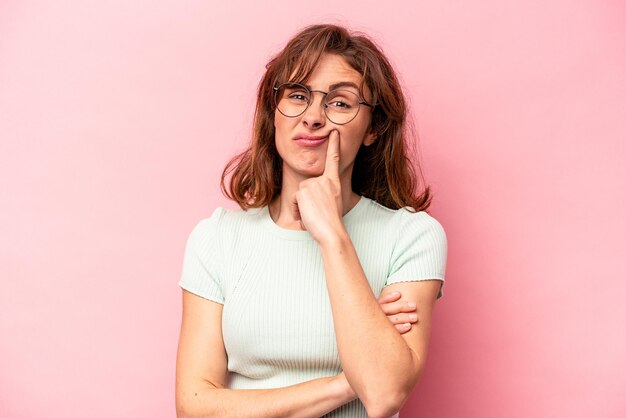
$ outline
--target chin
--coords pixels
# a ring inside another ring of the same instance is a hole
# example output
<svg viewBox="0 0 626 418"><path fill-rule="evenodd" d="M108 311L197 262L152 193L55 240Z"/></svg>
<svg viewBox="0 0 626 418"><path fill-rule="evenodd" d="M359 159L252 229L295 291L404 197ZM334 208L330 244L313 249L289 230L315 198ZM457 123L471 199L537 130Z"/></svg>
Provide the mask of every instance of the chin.
<svg viewBox="0 0 626 418"><path fill-rule="evenodd" d="M322 175L324 171L323 168L310 168L308 169L303 169L298 171L298 174L308 177L318 177Z"/></svg>
<svg viewBox="0 0 626 418"><path fill-rule="evenodd" d="M291 173L295 176L302 177L317 177L322 175L324 171L324 165L319 163L311 164L301 163L295 166L284 166L283 170L286 170Z"/></svg>
<svg viewBox="0 0 626 418"><path fill-rule="evenodd" d="M295 161L292 167L295 171L305 173L316 175L320 175L323 173L325 164L325 155L310 155L303 156L306 158L300 158Z"/></svg>

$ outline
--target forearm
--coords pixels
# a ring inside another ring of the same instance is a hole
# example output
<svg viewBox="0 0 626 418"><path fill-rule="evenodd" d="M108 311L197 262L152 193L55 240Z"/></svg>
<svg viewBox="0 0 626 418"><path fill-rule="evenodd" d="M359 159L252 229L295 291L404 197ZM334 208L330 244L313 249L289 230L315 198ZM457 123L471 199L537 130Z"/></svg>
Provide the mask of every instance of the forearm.
<svg viewBox="0 0 626 418"><path fill-rule="evenodd" d="M417 377L415 373L406 373L419 367L419 360L384 314L379 305L362 268L349 236L345 233L338 236L338 238L320 245L325 268L327 286L332 309L334 325L340 358L344 372L353 389L367 406L378 403L377 399L384 398L404 399L414 386Z"/></svg>
<svg viewBox="0 0 626 418"><path fill-rule="evenodd" d="M206 385L201 388L194 388L178 395L178 418L205 417L318 417L327 413L356 398L355 394L350 387L343 375L333 377L321 378L282 388L253 390L216 388Z"/></svg>

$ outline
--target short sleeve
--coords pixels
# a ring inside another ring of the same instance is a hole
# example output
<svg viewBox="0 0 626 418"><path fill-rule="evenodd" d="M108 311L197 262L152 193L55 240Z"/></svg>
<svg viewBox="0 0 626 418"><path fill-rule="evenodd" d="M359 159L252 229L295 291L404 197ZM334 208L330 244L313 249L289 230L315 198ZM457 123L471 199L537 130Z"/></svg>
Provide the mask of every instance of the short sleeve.
<svg viewBox="0 0 626 418"><path fill-rule="evenodd" d="M183 261L181 277L178 283L181 288L204 298L223 304L224 300L219 271L219 264L221 260L221 254L217 228L223 212L222 208L218 207L209 218L205 218L198 222L189 235L186 245Z"/></svg>
<svg viewBox="0 0 626 418"><path fill-rule="evenodd" d="M422 211L414 213L404 209L400 209L402 219L398 227L398 234L391 257L389 272L385 286L395 283L402 282L428 280L436 279L442 281L437 300L443 296L443 289L447 255L447 239L444 229L438 221L427 213Z"/></svg>

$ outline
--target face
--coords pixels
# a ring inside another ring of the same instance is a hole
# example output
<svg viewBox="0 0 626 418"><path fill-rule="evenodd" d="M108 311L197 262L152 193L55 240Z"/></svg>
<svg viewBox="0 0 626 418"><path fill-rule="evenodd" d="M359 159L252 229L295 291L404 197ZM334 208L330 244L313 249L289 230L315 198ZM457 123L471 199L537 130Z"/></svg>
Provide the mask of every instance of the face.
<svg viewBox="0 0 626 418"><path fill-rule="evenodd" d="M311 98L311 103L304 113L299 116L291 118L285 116L276 109L274 119L276 147L283 161L283 175L287 177L304 178L322 175L324 170L328 140L328 136L332 130L338 130L340 141L340 174L343 178L351 176L354 160L361 145L370 145L376 138L369 131L371 116L371 108L361 105L357 116L347 124L338 125L329 120L324 111L322 103L325 98L323 94L313 92ZM350 82L360 87L363 77L340 56L331 54L324 54L309 78L303 83L313 90L329 91L331 85L342 82ZM371 94L365 85L363 95L359 94L358 88L346 86L340 88L349 90L361 96L362 100L372 104ZM298 139L303 136L314 139L309 141ZM315 138L321 138L318 142Z"/></svg>

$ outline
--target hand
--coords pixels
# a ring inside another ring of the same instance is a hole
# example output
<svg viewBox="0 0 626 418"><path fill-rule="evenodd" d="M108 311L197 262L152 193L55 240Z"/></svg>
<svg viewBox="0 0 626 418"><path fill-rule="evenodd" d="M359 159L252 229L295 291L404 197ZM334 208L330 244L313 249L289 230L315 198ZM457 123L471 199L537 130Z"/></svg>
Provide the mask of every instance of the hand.
<svg viewBox="0 0 626 418"><path fill-rule="evenodd" d="M378 300L382 310L390 321L401 334L403 334L411 330L412 326L411 323L418 323L415 304L405 301L398 301L401 297L400 292L395 291L393 292L383 292ZM416 316L410 317L411 313Z"/></svg>
<svg viewBox="0 0 626 418"><path fill-rule="evenodd" d="M342 218L343 214L341 187L339 172L340 157L339 134L335 129L329 135L326 153L326 160L323 174L318 177L309 178L301 182L295 195L295 199L292 203L293 207L294 218L300 220L302 227L308 231L319 244L331 239L342 231L344 227Z"/></svg>

